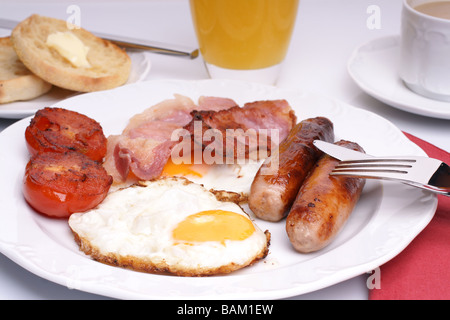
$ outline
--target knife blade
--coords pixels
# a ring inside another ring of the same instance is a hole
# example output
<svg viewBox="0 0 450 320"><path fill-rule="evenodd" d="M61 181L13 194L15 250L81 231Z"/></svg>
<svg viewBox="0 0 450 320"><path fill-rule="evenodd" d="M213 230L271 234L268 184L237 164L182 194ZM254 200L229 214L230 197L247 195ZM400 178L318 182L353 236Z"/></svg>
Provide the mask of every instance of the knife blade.
<svg viewBox="0 0 450 320"><path fill-rule="evenodd" d="M193 59L197 58L199 55L199 49L186 46L170 44L142 39L132 38L133 37L113 35L103 33L95 32L90 32L100 38L111 41L112 42L119 46L130 48L148 50L155 53L171 55ZM12 20L8 19L0 18L0 28L13 29L19 22Z"/></svg>
<svg viewBox="0 0 450 320"><path fill-rule="evenodd" d="M320 140L316 140L312 142L318 149L337 159L341 161L351 160L368 159L374 157L361 152L356 151L330 143Z"/></svg>

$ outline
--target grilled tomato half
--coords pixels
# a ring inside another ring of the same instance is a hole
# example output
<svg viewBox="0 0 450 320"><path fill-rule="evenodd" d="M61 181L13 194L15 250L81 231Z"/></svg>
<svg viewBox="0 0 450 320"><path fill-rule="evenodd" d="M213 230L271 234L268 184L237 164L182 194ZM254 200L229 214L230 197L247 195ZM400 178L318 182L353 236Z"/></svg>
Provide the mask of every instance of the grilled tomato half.
<svg viewBox="0 0 450 320"><path fill-rule="evenodd" d="M106 148L107 140L99 123L85 115L72 111L61 108L44 108L36 112L25 132L25 137L27 144L27 148L31 155L46 152L58 152L77 151L84 154L95 161L102 161L106 153Z"/></svg>
<svg viewBox="0 0 450 320"><path fill-rule="evenodd" d="M108 192L113 180L100 163L91 159L85 155L78 152L70 151L65 153L55 152L51 152L39 153L31 157L26 166L23 183L23 192L25 199L35 210L44 215L56 218L66 218L75 212L83 212L93 208L103 201Z"/></svg>

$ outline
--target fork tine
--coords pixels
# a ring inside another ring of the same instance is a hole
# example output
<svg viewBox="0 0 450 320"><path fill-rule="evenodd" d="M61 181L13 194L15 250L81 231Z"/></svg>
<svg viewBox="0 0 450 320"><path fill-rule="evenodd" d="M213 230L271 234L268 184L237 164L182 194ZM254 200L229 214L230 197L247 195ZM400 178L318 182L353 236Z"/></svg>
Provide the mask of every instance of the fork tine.
<svg viewBox="0 0 450 320"><path fill-rule="evenodd" d="M412 167L413 160L407 160L407 161L396 159L365 159L363 160L345 161L341 161L336 167L333 172L342 174L351 172L360 174L363 173L370 173L370 177L375 174L407 174ZM392 178L391 175L388 177Z"/></svg>
<svg viewBox="0 0 450 320"><path fill-rule="evenodd" d="M411 165L412 163L416 163L417 161L416 159L404 158L377 158L375 157L370 159L350 160L345 160L340 162L340 164L361 164L382 163L399 164L404 163L404 165Z"/></svg>
<svg viewBox="0 0 450 320"><path fill-rule="evenodd" d="M402 168L406 169L408 168L412 168L412 166L411 165L393 164L376 163L372 164L340 164L335 168L339 170L342 169L349 169L356 168L354 169L362 168L360 169L371 168Z"/></svg>
<svg viewBox="0 0 450 320"><path fill-rule="evenodd" d="M331 172L331 175L336 176L345 176L358 177L370 179L377 179L396 180L407 181L406 179L407 171L395 170L389 170L383 169L385 170L369 169L350 169L336 170L336 169Z"/></svg>
<svg viewBox="0 0 450 320"><path fill-rule="evenodd" d="M412 166L416 161L415 159L403 158L371 158L373 159L350 160L340 162L336 167L331 174L333 175L346 176L356 176L364 178L375 179L400 180L404 181L407 179L407 175Z"/></svg>

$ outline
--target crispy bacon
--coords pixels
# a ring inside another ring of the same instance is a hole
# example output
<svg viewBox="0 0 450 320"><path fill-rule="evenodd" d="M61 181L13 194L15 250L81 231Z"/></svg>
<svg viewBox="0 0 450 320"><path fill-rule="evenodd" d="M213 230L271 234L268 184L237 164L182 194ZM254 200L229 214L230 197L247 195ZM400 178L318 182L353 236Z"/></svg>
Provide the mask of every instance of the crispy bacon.
<svg viewBox="0 0 450 320"><path fill-rule="evenodd" d="M288 133L295 124L297 118L286 100L266 101L260 101L246 104L242 109L232 99L215 97L200 97L197 105L188 97L175 94L175 98L164 101L131 118L128 125L121 134L108 137L108 146L104 164L105 168L114 179L115 183L128 182L135 180L149 180L159 177L174 147L189 134L189 147L194 147L190 139L195 135L194 130L196 125L200 125L201 144L206 148L214 145L203 143L203 133L209 129L213 129L217 132L224 133L225 140L227 129L234 129L247 134L249 129L254 130L255 134L241 136L236 134L230 138L239 142L237 146L242 145L246 146L261 143L266 148L266 143L271 142L271 129L277 130L280 140L284 140ZM261 140L260 129L269 129L266 136ZM177 129L181 130L184 134L180 136L172 136ZM220 153L224 149L217 149Z"/></svg>
<svg viewBox="0 0 450 320"><path fill-rule="evenodd" d="M172 140L172 134L177 129L181 129L192 120L191 112L195 110L220 110L232 107L237 105L232 99L215 97L200 97L197 106L190 98L180 95L175 95L173 99L169 99L161 102L132 117L127 126L120 135L112 135L108 137L108 143L104 166L108 173L113 176L115 182L123 182L127 180L139 179L150 180L159 176L171 153L172 148L177 144L177 140Z"/></svg>
<svg viewBox="0 0 450 320"><path fill-rule="evenodd" d="M210 111L192 111L193 120L184 128L189 131L194 142L202 145L203 149L218 153L224 157L223 162L226 158L239 159L245 159L249 158L258 159L260 154L265 155L270 155L271 147L278 144L285 139L290 131L296 123L297 119L294 112L286 100L272 100L268 101L257 101L250 103L246 103L242 108L238 106L216 112ZM195 132L201 129L201 135ZM201 141L197 140L199 136L203 139ZM213 136L210 140L207 136ZM276 133L276 137L272 136Z"/></svg>

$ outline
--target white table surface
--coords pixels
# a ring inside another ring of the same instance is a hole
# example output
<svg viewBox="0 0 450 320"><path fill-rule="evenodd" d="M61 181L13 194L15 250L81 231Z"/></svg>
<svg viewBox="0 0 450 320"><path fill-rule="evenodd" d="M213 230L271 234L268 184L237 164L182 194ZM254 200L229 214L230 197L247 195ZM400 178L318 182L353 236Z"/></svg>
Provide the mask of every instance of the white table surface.
<svg viewBox="0 0 450 320"><path fill-rule="evenodd" d="M445 150L450 151L450 121L421 116L405 112L389 106L367 95L352 80L347 73L346 64L353 50L358 46L373 39L380 37L399 34L400 24L401 0L301 0L298 18L291 45L278 86L289 89L299 89L313 92L343 101L363 109L372 111L389 120L399 128L431 143ZM26 0L0 1L0 18L22 20L34 13L55 17L66 20L69 15L66 11L69 5L78 5L81 10L81 25L88 30L136 37L163 42L198 46L191 21L188 0L82 0L62 1L50 0L44 1ZM0 299L109 299L104 297L67 288L34 275L0 254ZM208 78L201 57L193 60L155 54L152 54L152 69L148 76L148 80L163 79L174 79L195 80ZM366 283L369 274L365 274L324 289L297 297L291 299L348 299L363 300L368 298L368 289ZM380 28L370 29L366 23L371 14L367 8L374 5L380 9ZM0 119L0 131L14 123L12 119ZM0 36L9 35L9 30L0 29Z"/></svg>

